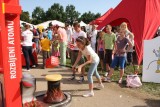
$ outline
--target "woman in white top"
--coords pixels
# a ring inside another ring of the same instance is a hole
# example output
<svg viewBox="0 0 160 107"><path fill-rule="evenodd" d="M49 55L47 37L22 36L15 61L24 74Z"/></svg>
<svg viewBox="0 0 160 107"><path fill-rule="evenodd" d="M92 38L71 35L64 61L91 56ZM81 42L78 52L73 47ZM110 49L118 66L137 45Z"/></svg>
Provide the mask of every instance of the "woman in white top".
<svg viewBox="0 0 160 107"><path fill-rule="evenodd" d="M30 59L31 59L33 66L31 66L35 68L36 67L36 63L34 59L34 56L32 54L32 44L33 34L30 30L30 27L27 23L25 26L26 30L23 32L22 33L21 37L22 35L22 49L24 56L26 64L26 68L27 70L25 71L30 71Z"/></svg>
<svg viewBox="0 0 160 107"><path fill-rule="evenodd" d="M89 93L82 95L85 97L90 97L94 96L93 87L93 81L92 77L95 72L95 75L99 83L96 88L104 88L104 85L102 84L100 76L98 72L97 71L97 67L99 63L99 58L97 54L95 52L91 47L89 44L89 40L86 38L82 36L79 36L76 40L77 48L78 46L79 50L78 56L72 68L74 70L77 64L82 56L82 54L86 57L87 61L86 62L82 64L77 67L78 68L78 72L81 72L82 67L83 67L88 64L90 64L89 70L87 75L89 84Z"/></svg>

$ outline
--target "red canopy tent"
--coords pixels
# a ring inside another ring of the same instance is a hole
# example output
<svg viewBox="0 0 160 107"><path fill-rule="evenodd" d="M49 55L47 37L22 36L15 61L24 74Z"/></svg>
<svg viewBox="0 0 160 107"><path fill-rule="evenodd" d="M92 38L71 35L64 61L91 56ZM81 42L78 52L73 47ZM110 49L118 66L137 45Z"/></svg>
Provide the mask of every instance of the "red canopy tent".
<svg viewBox="0 0 160 107"><path fill-rule="evenodd" d="M108 24L112 24L110 25L115 26L122 24L120 23L125 22L129 23L129 27L130 27L135 36L135 44L138 61L138 64L140 64L142 60L143 54L143 40L148 40L153 38L157 30L160 25L160 0L122 0L122 1L112 12L98 27L97 29L101 29L103 27Z"/></svg>
<svg viewBox="0 0 160 107"><path fill-rule="evenodd" d="M95 20L91 21L90 24L93 25L91 24L99 25L105 18L106 20L106 18L113 10L113 8L110 8L107 12L100 17Z"/></svg>

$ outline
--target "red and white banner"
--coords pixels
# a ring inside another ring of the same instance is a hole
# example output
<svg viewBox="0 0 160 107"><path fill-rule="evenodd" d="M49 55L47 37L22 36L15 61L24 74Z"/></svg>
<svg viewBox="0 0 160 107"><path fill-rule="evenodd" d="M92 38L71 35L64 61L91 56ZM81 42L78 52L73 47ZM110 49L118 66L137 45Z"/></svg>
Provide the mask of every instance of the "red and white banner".
<svg viewBox="0 0 160 107"><path fill-rule="evenodd" d="M22 107L21 93L20 88L20 84L22 75L21 60L21 56L20 37L20 20L21 8L19 5L19 0L0 0L0 42L0 61L1 59L0 65L2 69L1 71L1 75L3 75L1 79L5 82L3 82L5 100L4 103L5 103L5 107Z"/></svg>

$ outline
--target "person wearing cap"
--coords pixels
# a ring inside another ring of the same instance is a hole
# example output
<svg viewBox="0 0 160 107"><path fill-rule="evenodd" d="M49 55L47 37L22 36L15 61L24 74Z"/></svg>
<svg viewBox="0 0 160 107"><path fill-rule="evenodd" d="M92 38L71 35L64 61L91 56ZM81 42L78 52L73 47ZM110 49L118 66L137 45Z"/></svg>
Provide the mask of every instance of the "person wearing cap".
<svg viewBox="0 0 160 107"><path fill-rule="evenodd" d="M31 59L33 66L31 67L36 67L36 63L34 59L34 57L32 53L32 44L33 34L30 30L30 27L27 23L25 26L25 31L23 31L21 36L22 44L22 52L23 52L26 64L26 71L30 71L30 59Z"/></svg>
<svg viewBox="0 0 160 107"><path fill-rule="evenodd" d="M62 66L66 65L66 56L67 42L67 34L64 28L62 28L58 25L54 25L53 28L54 33L58 35L58 39L60 43L60 66Z"/></svg>

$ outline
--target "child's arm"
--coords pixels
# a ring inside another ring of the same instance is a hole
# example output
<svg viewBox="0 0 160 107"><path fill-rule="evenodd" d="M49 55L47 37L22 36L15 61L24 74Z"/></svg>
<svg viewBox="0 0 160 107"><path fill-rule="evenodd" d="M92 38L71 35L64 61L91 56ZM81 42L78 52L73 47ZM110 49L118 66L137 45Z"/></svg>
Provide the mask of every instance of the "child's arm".
<svg viewBox="0 0 160 107"><path fill-rule="evenodd" d="M112 53L113 54L115 54L117 51L117 45L115 41L114 46Z"/></svg>
<svg viewBox="0 0 160 107"><path fill-rule="evenodd" d="M50 47L51 45L51 44L54 42L50 41L49 42Z"/></svg>
<svg viewBox="0 0 160 107"><path fill-rule="evenodd" d="M127 49L126 52L130 52L129 51L133 46L131 42L132 41L128 41L128 45L129 44Z"/></svg>
<svg viewBox="0 0 160 107"><path fill-rule="evenodd" d="M87 61L86 62L82 64L77 67L78 69L79 74L80 73L82 68L83 67L88 64L92 63L91 56L89 54L87 57Z"/></svg>
<svg viewBox="0 0 160 107"><path fill-rule="evenodd" d="M55 46L58 47L58 43L55 43Z"/></svg>
<svg viewBox="0 0 160 107"><path fill-rule="evenodd" d="M57 40L62 40L62 38L63 38L61 33L58 33L58 37Z"/></svg>
<svg viewBox="0 0 160 107"><path fill-rule="evenodd" d="M39 41L40 45L40 51L42 51L42 41L43 40Z"/></svg>
<svg viewBox="0 0 160 107"><path fill-rule="evenodd" d="M104 40L102 40L103 51L105 51L104 42Z"/></svg>
<svg viewBox="0 0 160 107"><path fill-rule="evenodd" d="M87 61L84 63L80 65L82 67L88 64L92 63L92 60L90 55L87 56Z"/></svg>
<svg viewBox="0 0 160 107"><path fill-rule="evenodd" d="M104 57L106 53L105 46L105 40L103 40L103 44L104 54Z"/></svg>

